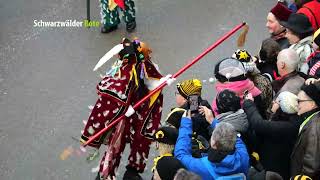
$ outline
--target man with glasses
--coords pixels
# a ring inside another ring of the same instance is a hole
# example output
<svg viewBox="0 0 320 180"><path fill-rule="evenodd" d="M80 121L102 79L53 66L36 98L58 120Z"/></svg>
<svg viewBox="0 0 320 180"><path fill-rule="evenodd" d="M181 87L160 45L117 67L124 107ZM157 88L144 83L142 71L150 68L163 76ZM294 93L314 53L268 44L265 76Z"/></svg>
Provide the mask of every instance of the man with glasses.
<svg viewBox="0 0 320 180"><path fill-rule="evenodd" d="M319 82L316 83L302 86L301 90L298 95L298 114L302 122L299 129L298 138L294 147L291 157L291 176L300 174L304 174L309 176L313 179L318 179L320 176L320 153L319 155L320 147L320 86Z"/></svg>

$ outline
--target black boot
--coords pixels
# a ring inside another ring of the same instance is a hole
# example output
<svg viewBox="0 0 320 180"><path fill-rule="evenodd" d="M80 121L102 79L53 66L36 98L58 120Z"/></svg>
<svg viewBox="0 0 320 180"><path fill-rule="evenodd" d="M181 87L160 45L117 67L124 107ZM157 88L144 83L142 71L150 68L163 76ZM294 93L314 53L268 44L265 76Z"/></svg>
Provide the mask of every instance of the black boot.
<svg viewBox="0 0 320 180"><path fill-rule="evenodd" d="M102 26L101 29L101 33L109 33L117 29L119 27L116 25L114 26L108 27Z"/></svg>
<svg viewBox="0 0 320 180"><path fill-rule="evenodd" d="M131 167L127 166L126 169L127 169L125 173L124 172L123 180L143 180L141 176L139 174L137 170Z"/></svg>
<svg viewBox="0 0 320 180"><path fill-rule="evenodd" d="M130 22L129 21L126 25L126 29L128 33L129 31L129 33L133 32L136 27L136 21L135 20Z"/></svg>

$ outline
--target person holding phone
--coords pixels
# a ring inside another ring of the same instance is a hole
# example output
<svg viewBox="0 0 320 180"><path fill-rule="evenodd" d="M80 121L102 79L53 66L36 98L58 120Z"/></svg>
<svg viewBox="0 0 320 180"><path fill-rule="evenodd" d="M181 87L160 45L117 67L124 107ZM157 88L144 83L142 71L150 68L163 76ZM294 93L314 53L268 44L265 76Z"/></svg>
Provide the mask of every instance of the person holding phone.
<svg viewBox="0 0 320 180"><path fill-rule="evenodd" d="M191 118L193 122L193 132L197 133L196 134L196 135L200 135L209 141L210 137L209 133L208 128L210 125L206 120L204 116L198 113L198 109L200 105L205 106L211 109L211 107L207 100L202 99L201 94L202 88L202 84L200 80L196 79L189 79L181 82L177 84L177 92L175 93L176 99L176 103L178 107L186 110L189 109L192 111L192 116Z"/></svg>

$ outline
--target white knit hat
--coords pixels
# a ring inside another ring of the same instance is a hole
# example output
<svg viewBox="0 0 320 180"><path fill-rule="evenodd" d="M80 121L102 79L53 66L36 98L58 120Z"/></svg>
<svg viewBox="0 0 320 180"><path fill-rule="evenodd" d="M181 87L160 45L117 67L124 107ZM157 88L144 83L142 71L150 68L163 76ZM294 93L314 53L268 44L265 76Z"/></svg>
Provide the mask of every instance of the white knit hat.
<svg viewBox="0 0 320 180"><path fill-rule="evenodd" d="M297 113L298 109L298 100L297 102L298 97L294 94L290 92L286 91L282 91L277 98L277 102L278 101L283 112L290 114L292 114Z"/></svg>

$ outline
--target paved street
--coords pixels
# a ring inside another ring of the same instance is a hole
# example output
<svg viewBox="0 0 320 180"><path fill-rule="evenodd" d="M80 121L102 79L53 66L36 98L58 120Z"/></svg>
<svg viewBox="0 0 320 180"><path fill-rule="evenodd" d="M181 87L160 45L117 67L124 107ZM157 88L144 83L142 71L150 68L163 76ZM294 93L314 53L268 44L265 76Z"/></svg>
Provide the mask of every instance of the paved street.
<svg viewBox="0 0 320 180"><path fill-rule="evenodd" d="M0 148L0 180L93 180L96 174L91 173L91 168L97 166L98 161L88 164L83 156L74 154L64 161L60 160L59 155L66 148L70 146L75 148L79 145L71 137L79 137L83 127L82 120L86 120L90 112L87 106L95 103L97 97L95 87L99 79L99 74L104 72L111 62L106 65L98 72L91 71L95 64L108 50L121 41L122 37L137 37L149 43L153 50L153 61L158 63L163 74L172 74L200 53L230 29L245 20L251 26L245 48L254 54L258 51L261 41L268 36L265 26L267 12L277 2L273 0L175 0L136 0L137 18L137 30L129 35L125 30L123 22L118 30L109 34L101 34L99 28L49 28L33 27L33 20L54 21L76 20L83 21L86 17L86 1L58 0L30 0L26 1L16 0L5 1L1 0L0 5ZM218 60L231 55L236 48L236 39L237 33L182 75L178 80L194 77L203 80L207 80L213 76L213 67ZM175 86L169 86L164 91L164 103L163 120L173 104ZM91 14L92 20L100 20L99 1L91 1ZM204 97L211 102L214 95L213 84L204 83L203 88ZM151 179L152 158L156 155L152 148L148 164L148 168L142 176L146 179ZM119 176L123 175L126 162L125 156L119 170Z"/></svg>

